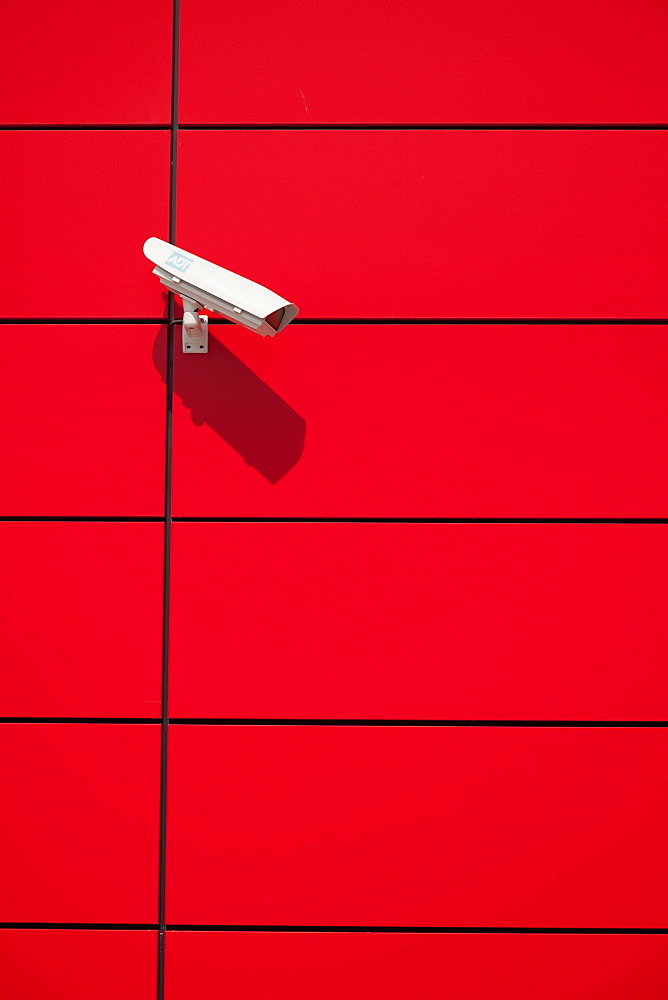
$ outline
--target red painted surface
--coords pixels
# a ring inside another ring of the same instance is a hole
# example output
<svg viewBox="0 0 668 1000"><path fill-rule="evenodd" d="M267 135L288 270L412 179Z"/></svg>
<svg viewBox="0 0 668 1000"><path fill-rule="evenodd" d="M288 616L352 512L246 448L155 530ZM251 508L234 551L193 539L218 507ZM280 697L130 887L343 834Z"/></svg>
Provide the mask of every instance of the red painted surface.
<svg viewBox="0 0 668 1000"><path fill-rule="evenodd" d="M97 9L87 0L22 0L21 4L6 5L3 12L2 55L0 62L0 121L5 124L29 125L166 123L170 121L171 0L154 0L149 4L120 3ZM77 182L86 181L85 177L75 175Z"/></svg>
<svg viewBox="0 0 668 1000"><path fill-rule="evenodd" d="M304 317L569 318L661 318L668 310L666 281L668 210L664 194L668 134L664 131L265 131L186 131L179 139L177 244L271 288L299 305Z"/></svg>
<svg viewBox="0 0 668 1000"><path fill-rule="evenodd" d="M344 996L354 1000L439 1000L447 996L449 1000L536 1000L591 999L626 1000L634 996L652 1000L663 995L668 949L665 936L441 934L259 933L174 933L167 933L166 950L167 983L166 1000L218 1000L222 995L228 1000L306 1000L337 1000Z"/></svg>
<svg viewBox="0 0 668 1000"><path fill-rule="evenodd" d="M167 922L279 925L494 926L527 927L665 927L668 921L668 872L665 861L668 736L663 729L619 729L259 726L174 726L170 731L167 876Z"/></svg>
<svg viewBox="0 0 668 1000"><path fill-rule="evenodd" d="M167 428L165 296L141 250L146 237L169 235L171 194L178 195L177 243L284 294L301 306L300 322L272 341L217 323L207 358L174 358L173 512L178 518L264 518L269 523L173 524L169 679L172 711L182 717L427 719L666 720L665 524L276 523L277 519L668 518L665 325L666 314L666 130L665 57L668 11L662 0L448 1L255 0L237 4L184 0L96 8L80 0L26 0L3 17L0 99L4 293L0 331L0 516L24 520L0 525L5 619L0 717L159 718L164 525L85 520L162 517ZM666 844L667 729L659 727L229 726L171 726L166 859L169 921L219 924L652 928L668 927ZM657 1000L664 992L666 935L168 933L166 1000L360 997L471 1000ZM161 785L160 726L0 722L0 922L157 923ZM155 933L0 928L0 993L9 999L155 996L158 969ZM180 132L174 191L170 191L172 17L180 9L179 119L205 127ZM420 127L446 123L488 123L485 129ZM567 123L567 128L504 128L520 123Z"/></svg>
<svg viewBox="0 0 668 1000"><path fill-rule="evenodd" d="M42 929L6 929L0 929L0 965L2 969L2 1000L34 1000L38 997L68 1000L118 1000L121 996L133 1000L153 1000L156 992L156 958L157 936L156 932Z"/></svg>
<svg viewBox="0 0 668 1000"><path fill-rule="evenodd" d="M151 349L160 328L154 325L21 324L3 326L0 341L0 364L5 377L0 398L0 514L4 516L161 516L164 508L165 391L151 362Z"/></svg>
<svg viewBox="0 0 668 1000"><path fill-rule="evenodd" d="M0 726L0 758L5 762L0 773L0 796L3 818L0 828L0 922L66 922L143 923L156 921L158 893L159 791L159 726L6 723Z"/></svg>
<svg viewBox="0 0 668 1000"><path fill-rule="evenodd" d="M3 165L3 183L0 189L0 215L12 240L5 243L5 274L9 280L0 312L5 318L100 317L159 317L165 313L165 299L140 248L148 236L167 234L169 201L169 136L167 132L107 131L0 131L0 154ZM62 366L70 363L70 355L76 351L76 342L64 342Z"/></svg>
<svg viewBox="0 0 668 1000"><path fill-rule="evenodd" d="M416 326L386 325L292 326L274 340L260 338L242 329L223 324L212 329L209 355L200 361L176 354L175 377L173 497L176 516L407 517L666 517L668 510L666 383L668 379L667 342L663 326ZM156 365L164 373L163 341L156 343Z"/></svg>
<svg viewBox="0 0 668 1000"><path fill-rule="evenodd" d="M229 4L207 0L182 0L180 120L199 123L287 123L576 122L649 122L666 120L665 52L668 41L668 16L662 0L563 0L549 5L539 0L504 0L503 4L476 0L421 0L413 5L397 0L372 0L362 4L349 0L256 0L251 4ZM206 41L233 39L240 43L226 46L224 73L217 58L202 57Z"/></svg>
<svg viewBox="0 0 668 1000"><path fill-rule="evenodd" d="M170 714L177 717L280 718L659 720L668 716L667 656L668 536L663 525L560 524L179 524L173 527L170 663ZM192 589L197 588L198 626L192 627Z"/></svg>
<svg viewBox="0 0 668 1000"><path fill-rule="evenodd" d="M62 717L159 717L161 704L163 528L161 524L111 523L7 522L0 524L0 548L3 554L3 576L0 590L3 609L3 677L1 711L3 716Z"/></svg>

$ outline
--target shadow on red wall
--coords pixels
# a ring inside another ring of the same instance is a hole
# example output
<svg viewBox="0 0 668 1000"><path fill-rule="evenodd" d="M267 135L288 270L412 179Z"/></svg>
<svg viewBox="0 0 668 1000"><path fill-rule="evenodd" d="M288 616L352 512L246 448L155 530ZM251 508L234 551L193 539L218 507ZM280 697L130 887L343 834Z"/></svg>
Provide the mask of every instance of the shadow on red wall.
<svg viewBox="0 0 668 1000"><path fill-rule="evenodd" d="M184 356L180 351L180 328L177 324L175 331L174 392L191 412L193 423L198 426L207 424L270 483L277 483L299 460L303 452L307 422L276 393L209 332L209 354L199 359ZM167 352L166 328L162 327L154 343L152 361L166 384Z"/></svg>

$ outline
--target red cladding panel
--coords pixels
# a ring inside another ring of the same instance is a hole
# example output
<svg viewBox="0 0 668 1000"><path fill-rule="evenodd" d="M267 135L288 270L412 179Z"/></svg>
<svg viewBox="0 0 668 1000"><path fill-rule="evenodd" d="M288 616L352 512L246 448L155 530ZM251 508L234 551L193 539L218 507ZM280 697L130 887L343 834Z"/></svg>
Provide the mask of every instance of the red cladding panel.
<svg viewBox="0 0 668 1000"><path fill-rule="evenodd" d="M3 183L0 189L0 213L7 233L12 233L3 248L6 285L1 312L3 317L160 317L165 311L164 297L141 248L149 235L167 235L169 196L169 136L167 132L107 131L9 131L0 133L0 151L3 167ZM71 337L63 339L63 364L69 364L77 348ZM15 352L30 357L15 343Z"/></svg>
<svg viewBox="0 0 668 1000"><path fill-rule="evenodd" d="M161 524L24 522L0 524L0 548L3 554L3 573L0 596L4 613L2 715L44 717L151 717L160 715L161 681L163 528Z"/></svg>
<svg viewBox="0 0 668 1000"><path fill-rule="evenodd" d="M4 4L0 69L0 121L4 124L108 124L163 123L170 121L171 0L153 0L148 4L114 3L98 7L85 0L24 0L15 4Z"/></svg>
<svg viewBox="0 0 668 1000"><path fill-rule="evenodd" d="M664 122L668 108L665 78L665 53L668 42L668 15L663 0L559 0L558 4L535 0L447 0L420 0L416 4L398 0L280 0L235 4L205 0L181 0L181 121L201 123L254 123L495 122ZM225 72L215 58L202 58L205 40L236 39L225 47Z"/></svg>
<svg viewBox="0 0 668 1000"><path fill-rule="evenodd" d="M167 933L166 952L166 1000L268 1000L341 1000L443 1000L493 1000L591 1000L597 998L608 1000L654 1000L664 995L668 949L665 936L497 934L206 933Z"/></svg>
<svg viewBox="0 0 668 1000"><path fill-rule="evenodd" d="M661 318L667 312L668 202L664 196L668 143L666 131L252 131L191 131L180 136L177 244L252 279L297 303L306 317L567 318Z"/></svg>
<svg viewBox="0 0 668 1000"><path fill-rule="evenodd" d="M152 932L48 929L0 929L0 965L2 969L2 1000L35 1000L41 998L57 1000L117 1000L124 997L130 1000L154 1000L156 989L156 934Z"/></svg>
<svg viewBox="0 0 668 1000"><path fill-rule="evenodd" d="M165 390L151 363L151 351L159 328L153 325L24 324L3 326L0 341L0 363L3 373L3 390L0 399L0 513L4 516L161 516L164 509L164 485ZM108 298L100 304L113 310L113 303Z"/></svg>
<svg viewBox="0 0 668 1000"><path fill-rule="evenodd" d="M170 670L170 712L175 717L280 718L659 720L668 717L668 683L664 669L668 652L668 534L664 525L558 524L175 524L173 529ZM193 627L192 606L196 580L197 627Z"/></svg>
<svg viewBox="0 0 668 1000"><path fill-rule="evenodd" d="M160 733L157 725L18 724L0 725L0 758L5 763L0 773L0 800L4 817L0 831L0 921L145 923L157 920L158 878Z"/></svg>
<svg viewBox="0 0 668 1000"><path fill-rule="evenodd" d="M214 327L208 356L196 359L176 354L174 436L174 512L181 516L409 517L667 517L668 503L666 382L668 378L668 343L662 326L418 326L386 325L292 326L272 340L229 325ZM156 345L156 365L164 375L164 348Z"/></svg>
<svg viewBox="0 0 668 1000"><path fill-rule="evenodd" d="M174 923L343 926L665 927L668 920L668 869L665 856L668 779L668 735L664 729L281 726L172 726L171 731L167 872L167 920Z"/></svg>

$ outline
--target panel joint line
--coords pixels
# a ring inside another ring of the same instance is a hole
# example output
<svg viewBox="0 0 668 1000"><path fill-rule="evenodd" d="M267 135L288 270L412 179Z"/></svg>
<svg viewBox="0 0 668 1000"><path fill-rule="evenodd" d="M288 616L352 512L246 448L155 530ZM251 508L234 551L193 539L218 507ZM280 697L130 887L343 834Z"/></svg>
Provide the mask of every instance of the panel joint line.
<svg viewBox="0 0 668 1000"><path fill-rule="evenodd" d="M175 319L174 296L171 292L168 299L168 324L166 374L165 469L163 610L161 714L160 791L159 875L158 908L157 999L163 1000L165 992L166 873L167 830L168 742L169 713L168 654L171 550L172 502L172 417L173 395L173 348ZM171 104L169 224L169 240L174 244L176 237L176 191L177 181L179 54L180 0L173 0L172 20L172 81Z"/></svg>

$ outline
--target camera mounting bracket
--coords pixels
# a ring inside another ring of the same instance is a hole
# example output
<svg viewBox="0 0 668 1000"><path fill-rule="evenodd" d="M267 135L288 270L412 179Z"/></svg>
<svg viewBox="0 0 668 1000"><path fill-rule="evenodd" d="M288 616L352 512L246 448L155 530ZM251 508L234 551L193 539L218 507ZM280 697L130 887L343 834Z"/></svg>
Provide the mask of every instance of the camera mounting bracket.
<svg viewBox="0 0 668 1000"><path fill-rule="evenodd" d="M208 317L199 315L199 304L190 298L181 296L184 310L182 328L182 348L184 353L208 353Z"/></svg>

